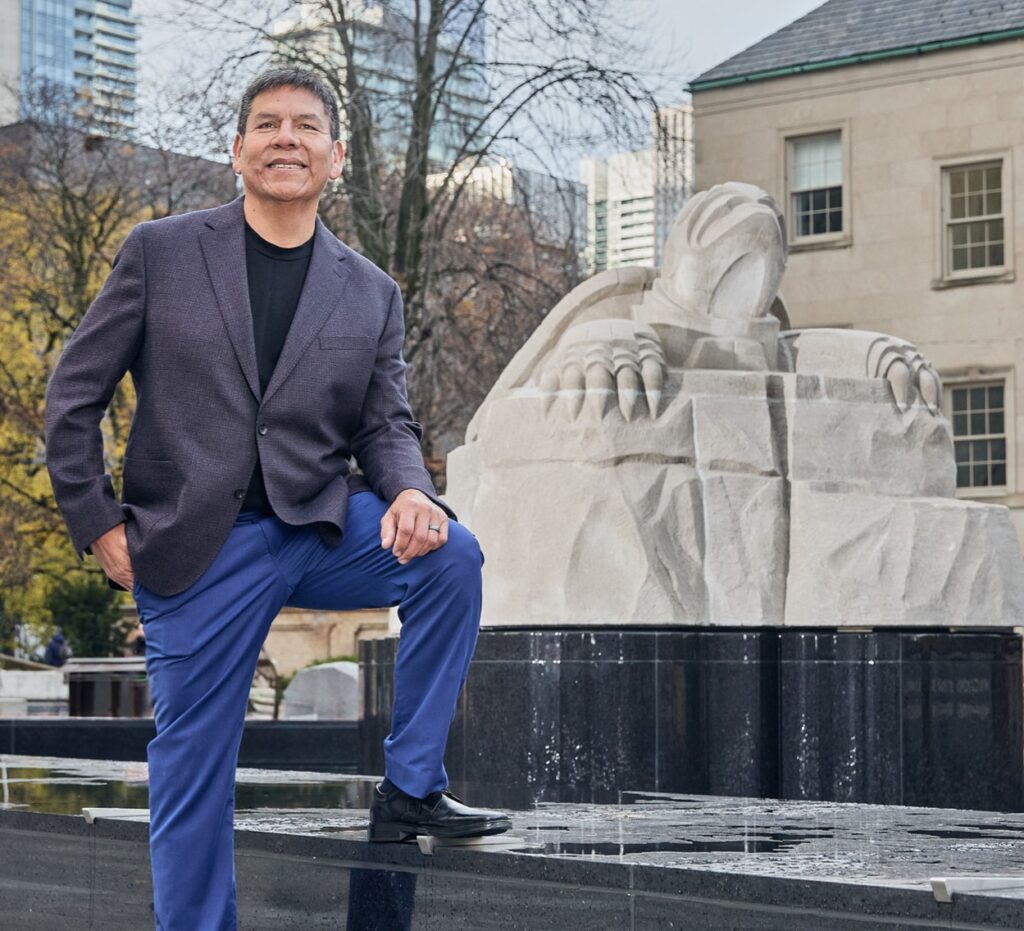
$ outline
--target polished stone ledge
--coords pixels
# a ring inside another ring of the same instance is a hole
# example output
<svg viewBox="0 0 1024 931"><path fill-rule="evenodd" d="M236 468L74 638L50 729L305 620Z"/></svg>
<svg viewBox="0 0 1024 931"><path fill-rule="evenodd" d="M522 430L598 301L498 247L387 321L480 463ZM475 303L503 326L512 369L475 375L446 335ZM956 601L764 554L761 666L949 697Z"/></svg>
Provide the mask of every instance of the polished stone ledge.
<svg viewBox="0 0 1024 931"><path fill-rule="evenodd" d="M331 928L519 929L541 931L579 927L602 929L708 928L795 929L1024 928L1024 814L621 792L615 805L543 803L512 813L513 830L503 846L440 848L428 857L414 844L369 845L365 838L370 777L240 770L236 830L240 927L268 929ZM145 806L145 770L137 764L43 760L0 756L7 797L20 807L0 810L0 850L19 852L0 858L0 914L14 917L18 931L64 928L138 929L151 923L145 817L99 817L92 825L70 811L74 802L94 800L104 784L110 788L107 798ZM995 876L1007 879L1001 887L954 893L951 902L938 902L930 880L968 880ZM474 791L467 801L495 805L497 800Z"/></svg>

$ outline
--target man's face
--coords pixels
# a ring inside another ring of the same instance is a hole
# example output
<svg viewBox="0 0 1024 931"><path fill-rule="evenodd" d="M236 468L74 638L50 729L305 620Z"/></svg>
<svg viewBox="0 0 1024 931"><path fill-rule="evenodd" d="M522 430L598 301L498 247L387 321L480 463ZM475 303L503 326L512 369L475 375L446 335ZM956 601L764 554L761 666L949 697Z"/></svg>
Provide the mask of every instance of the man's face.
<svg viewBox="0 0 1024 931"><path fill-rule="evenodd" d="M283 203L310 200L317 201L328 181L341 175L344 150L340 142L331 140L330 121L323 104L315 95L305 89L285 86L262 92L254 98L247 122L245 136L236 134L233 146L233 170L242 175L247 195L257 199Z"/></svg>

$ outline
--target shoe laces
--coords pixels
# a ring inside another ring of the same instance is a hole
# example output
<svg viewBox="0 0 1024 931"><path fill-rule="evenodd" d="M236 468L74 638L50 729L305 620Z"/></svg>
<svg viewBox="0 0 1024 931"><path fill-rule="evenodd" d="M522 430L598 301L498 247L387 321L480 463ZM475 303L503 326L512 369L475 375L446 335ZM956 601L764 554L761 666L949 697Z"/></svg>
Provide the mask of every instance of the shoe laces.
<svg viewBox="0 0 1024 931"><path fill-rule="evenodd" d="M463 800L450 791L446 789L431 794L424 800L432 809L436 807L443 797L447 797L464 805L466 804Z"/></svg>

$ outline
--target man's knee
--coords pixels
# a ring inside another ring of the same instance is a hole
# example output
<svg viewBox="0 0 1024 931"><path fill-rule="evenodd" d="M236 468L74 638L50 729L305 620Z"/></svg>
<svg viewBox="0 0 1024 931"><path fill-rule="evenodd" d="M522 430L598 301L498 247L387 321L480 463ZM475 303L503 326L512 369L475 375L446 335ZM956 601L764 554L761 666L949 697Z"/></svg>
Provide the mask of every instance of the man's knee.
<svg viewBox="0 0 1024 931"><path fill-rule="evenodd" d="M484 557L478 541L474 534L461 524L451 521L448 526L449 536L447 542L433 553L440 556L449 571L456 574L465 581L479 583Z"/></svg>

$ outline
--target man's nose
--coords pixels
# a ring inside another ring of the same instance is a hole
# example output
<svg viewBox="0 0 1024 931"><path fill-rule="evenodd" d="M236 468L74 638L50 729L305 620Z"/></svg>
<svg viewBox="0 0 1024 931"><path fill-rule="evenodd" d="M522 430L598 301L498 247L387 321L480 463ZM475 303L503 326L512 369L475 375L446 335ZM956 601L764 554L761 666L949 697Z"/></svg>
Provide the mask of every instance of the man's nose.
<svg viewBox="0 0 1024 931"><path fill-rule="evenodd" d="M279 128L274 138L274 145L295 145L298 141L298 137L290 120L284 120L279 124Z"/></svg>

